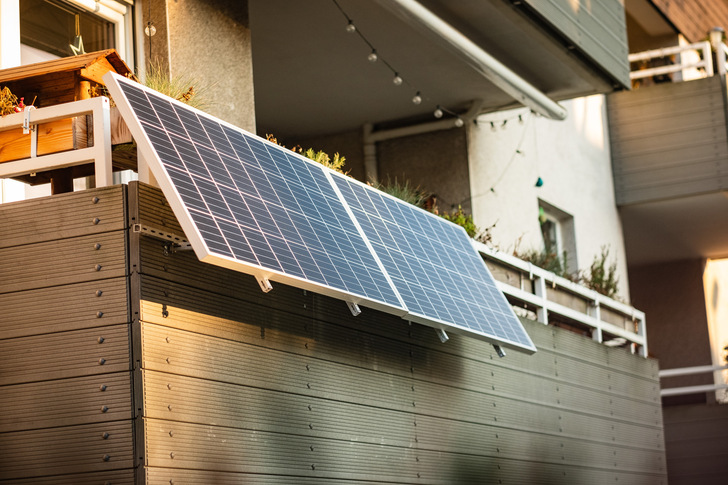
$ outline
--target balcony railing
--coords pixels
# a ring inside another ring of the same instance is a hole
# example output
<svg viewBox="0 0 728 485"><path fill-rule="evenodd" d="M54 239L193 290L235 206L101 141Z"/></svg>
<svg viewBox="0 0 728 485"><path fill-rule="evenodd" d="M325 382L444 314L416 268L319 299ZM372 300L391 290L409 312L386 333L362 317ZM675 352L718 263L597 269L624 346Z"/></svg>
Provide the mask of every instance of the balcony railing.
<svg viewBox="0 0 728 485"><path fill-rule="evenodd" d="M510 255L491 248L481 243L473 241L474 246L481 253L497 281L498 287L514 306L525 308L535 313L537 321L546 324L565 324L577 329L583 329L591 334L592 339L610 346L626 346L633 352L646 357L648 352L646 335L645 314L629 305L615 300L560 276Z"/></svg>
<svg viewBox="0 0 728 485"><path fill-rule="evenodd" d="M629 55L630 63L644 62L645 66L630 72L630 80L635 80L679 72L683 73L688 70L693 69L700 70L704 74L700 77L710 77L714 74L710 43L706 41L682 46L674 46L646 51ZM658 60L663 60L664 65L658 66L649 66ZM723 51L723 74L725 74L725 51ZM700 53L699 57L695 55L696 51ZM684 80L681 75L680 80Z"/></svg>
<svg viewBox="0 0 728 485"><path fill-rule="evenodd" d="M661 394L662 397L714 392L719 390L728 389L728 384L724 383L714 384L677 387L662 387ZM713 374L717 372L728 370L728 365L723 366L698 366L672 369L660 370L659 375L660 379L690 375L707 374Z"/></svg>

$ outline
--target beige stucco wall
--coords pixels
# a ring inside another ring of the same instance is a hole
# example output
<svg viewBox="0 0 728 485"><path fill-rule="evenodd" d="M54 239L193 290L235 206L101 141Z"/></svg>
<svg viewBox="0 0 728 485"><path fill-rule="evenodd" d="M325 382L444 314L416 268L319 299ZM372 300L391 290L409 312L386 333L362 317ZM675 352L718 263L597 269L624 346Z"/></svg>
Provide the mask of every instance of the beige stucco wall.
<svg viewBox="0 0 728 485"><path fill-rule="evenodd" d="M629 287L622 227L615 201L605 104L603 96L592 96L562 102L569 114L565 121L555 121L533 115L526 109L509 110L480 116L469 132L470 178L474 218L477 225L487 227L496 224L492 232L494 244L504 251L542 249L543 243L539 221L539 200L544 202L572 216L575 246L574 266L582 270L587 269L604 245L609 247L610 260L616 261L619 278L619 297L629 301ZM540 176L543 182L541 188L535 185Z"/></svg>
<svg viewBox="0 0 728 485"><path fill-rule="evenodd" d="M706 302L706 308L713 364L717 366L728 364L727 358L728 336L728 259L721 260L708 260L703 278L704 282ZM728 383L728 369L720 372L716 372L714 376L716 385ZM716 393L716 397L719 401L728 402L728 391L721 390Z"/></svg>

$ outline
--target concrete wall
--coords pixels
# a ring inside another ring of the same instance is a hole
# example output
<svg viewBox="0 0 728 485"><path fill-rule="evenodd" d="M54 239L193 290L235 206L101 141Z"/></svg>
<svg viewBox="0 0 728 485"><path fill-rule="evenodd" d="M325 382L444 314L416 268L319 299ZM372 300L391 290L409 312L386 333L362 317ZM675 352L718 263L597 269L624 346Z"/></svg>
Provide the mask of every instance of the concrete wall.
<svg viewBox="0 0 728 485"><path fill-rule="evenodd" d="M151 18L146 11L142 12L144 25L150 17L158 31L152 38L152 60L168 66L172 76L190 77L206 88L206 97L210 99L210 106L204 110L247 131L255 132L255 122L251 47L247 0L170 0L165 2L153 2ZM145 42L145 57L149 59L149 38L140 34L139 38Z"/></svg>
<svg viewBox="0 0 728 485"><path fill-rule="evenodd" d="M666 407L663 409L668 475L670 485L723 485L728 475L728 417L728 405L683 405Z"/></svg>
<svg viewBox="0 0 728 485"><path fill-rule="evenodd" d="M401 183L409 180L411 187L418 187L437 197L438 206L441 211L451 211L461 204L464 211L471 212L467 137L465 129L450 129L378 142L376 146L379 181L383 183L396 180ZM361 132L357 131L319 137L296 140L292 143L287 140L278 140L288 146L299 144L305 149L311 147L317 150L321 149L332 155L337 151L348 158L344 170L349 170L351 175L359 180L366 181Z"/></svg>
<svg viewBox="0 0 728 485"><path fill-rule="evenodd" d="M465 129L452 129L384 141L377 144L378 170L380 182L386 182L388 178L392 180L396 177L400 182L405 178L415 187L420 187L425 191L435 196L440 210L449 212L461 204L464 211L470 212L470 185L468 169L468 151L466 133Z"/></svg>
<svg viewBox="0 0 728 485"><path fill-rule="evenodd" d="M619 297L629 299L629 288L621 225L615 203L604 98L600 95L563 102L569 113L565 121L553 121L538 117L523 109L506 111L481 116L469 132L470 175L474 218L479 226L486 227L495 223L492 242L504 250L512 250L517 244L520 250L538 249L543 246L539 222L539 199L573 216L578 269L587 268L604 245L609 245L610 255L617 261L619 278ZM542 188L534 186L539 176L544 181Z"/></svg>
<svg viewBox="0 0 728 485"><path fill-rule="evenodd" d="M650 354L660 359L660 369L668 369L704 365L712 365L710 338L708 329L703 282L704 260L685 260L674 262L667 262L644 266L630 267L630 286L632 290L632 303L647 314L647 336L649 344ZM712 384L714 379L708 374L677 377L665 380L662 384L672 387L707 384ZM705 394L679 397L666 399L666 403L699 401L706 402Z"/></svg>

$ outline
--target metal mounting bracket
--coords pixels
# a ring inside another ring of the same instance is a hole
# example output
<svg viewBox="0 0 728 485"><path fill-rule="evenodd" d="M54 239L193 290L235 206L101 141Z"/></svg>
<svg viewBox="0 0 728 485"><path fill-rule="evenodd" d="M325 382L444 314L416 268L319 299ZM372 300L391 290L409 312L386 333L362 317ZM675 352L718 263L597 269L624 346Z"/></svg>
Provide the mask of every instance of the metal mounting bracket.
<svg viewBox="0 0 728 485"><path fill-rule="evenodd" d="M346 301L347 305L351 312L353 316L357 316L361 314L361 310L359 306L357 304L350 302Z"/></svg>
<svg viewBox="0 0 728 485"><path fill-rule="evenodd" d="M162 240L171 244L174 251L191 250L192 248L190 242L183 237L178 235L140 224L132 224L132 232Z"/></svg>
<svg viewBox="0 0 728 485"><path fill-rule="evenodd" d="M502 358L506 356L506 354L504 350L498 345L494 344L492 344L495 351L498 356L498 357Z"/></svg>
<svg viewBox="0 0 728 485"><path fill-rule="evenodd" d="M24 115L22 128L23 130L23 134L29 134L30 132L35 130L36 125L31 125L30 118L30 111L36 108L33 106L26 106L24 110Z"/></svg>
<svg viewBox="0 0 728 485"><path fill-rule="evenodd" d="M435 328L435 330L439 338L442 343L446 343L449 339L449 337L445 331L441 329L437 328Z"/></svg>
<svg viewBox="0 0 728 485"><path fill-rule="evenodd" d="M273 288L268 278L256 276L256 279L263 292L266 293L270 292Z"/></svg>

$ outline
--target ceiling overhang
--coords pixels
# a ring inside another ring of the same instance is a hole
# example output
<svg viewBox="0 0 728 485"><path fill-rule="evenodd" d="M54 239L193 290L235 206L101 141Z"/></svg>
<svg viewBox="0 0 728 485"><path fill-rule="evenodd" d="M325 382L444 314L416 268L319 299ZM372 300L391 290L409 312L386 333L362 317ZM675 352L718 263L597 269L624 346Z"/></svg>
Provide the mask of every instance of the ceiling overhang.
<svg viewBox="0 0 728 485"><path fill-rule="evenodd" d="M377 50L381 60L373 63L366 60L371 48L357 35L346 32L347 19L332 0L250 0L256 114L259 132L272 132L281 137L305 137L356 130L366 123L376 124L430 120L438 104L454 112L464 111L474 99L482 99L484 113L522 105L514 97L487 79L461 56L453 55L451 46L374 1L338 0L338 4ZM552 100L562 100L584 95L608 92L614 89L615 80L588 62L583 55L533 18L520 2L469 0L450 2L443 0L421 0L422 4L521 79ZM386 60L405 81L401 86L394 86L392 72L382 60ZM411 100L419 90L423 101L416 106Z"/></svg>

